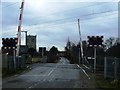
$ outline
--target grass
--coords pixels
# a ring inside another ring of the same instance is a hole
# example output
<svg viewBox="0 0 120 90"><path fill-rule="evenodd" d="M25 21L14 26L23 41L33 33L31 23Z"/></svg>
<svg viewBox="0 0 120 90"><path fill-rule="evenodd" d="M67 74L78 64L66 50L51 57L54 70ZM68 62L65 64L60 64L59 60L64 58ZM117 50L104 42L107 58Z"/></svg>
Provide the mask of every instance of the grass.
<svg viewBox="0 0 120 90"><path fill-rule="evenodd" d="M120 86L120 80L116 80L108 79L104 79L103 75L95 74L95 80L96 88L109 88L117 90L118 89L119 90Z"/></svg>
<svg viewBox="0 0 120 90"><path fill-rule="evenodd" d="M22 69L17 69L17 70L12 72L2 73L2 78L4 78L9 77L14 75L23 73L25 71L30 70L27 68L20 68Z"/></svg>

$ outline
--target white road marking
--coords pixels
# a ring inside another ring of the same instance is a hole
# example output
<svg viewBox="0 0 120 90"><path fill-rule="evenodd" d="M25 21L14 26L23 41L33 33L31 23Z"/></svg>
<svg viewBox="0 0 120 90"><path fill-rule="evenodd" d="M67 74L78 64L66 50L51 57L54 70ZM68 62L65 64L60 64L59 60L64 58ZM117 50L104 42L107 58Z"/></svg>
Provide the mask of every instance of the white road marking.
<svg viewBox="0 0 120 90"><path fill-rule="evenodd" d="M46 75L20 75L23 76L50 76L57 67L58 65L58 63L55 67L55 68L54 68ZM39 82L36 83L26 89L27 90L31 88L33 88L39 84ZM52 77L51 79L48 81L52 81ZM43 79L43 81L46 81L46 79ZM41 81L40 79L39 81Z"/></svg>
<svg viewBox="0 0 120 90"><path fill-rule="evenodd" d="M90 68L83 64L84 67L88 69L90 69Z"/></svg>
<svg viewBox="0 0 120 90"><path fill-rule="evenodd" d="M17 77L19 75L17 74L13 76Z"/></svg>
<svg viewBox="0 0 120 90"><path fill-rule="evenodd" d="M32 88L32 86L31 86L27 88Z"/></svg>
<svg viewBox="0 0 120 90"><path fill-rule="evenodd" d="M36 77L41 76L49 76L47 75L20 75L23 76L31 76L35 77L38 76Z"/></svg>
<svg viewBox="0 0 120 90"><path fill-rule="evenodd" d="M36 77L43 76L50 76L54 70L55 68L51 70L48 74L40 75L20 75L23 76L31 76L35 77L38 76Z"/></svg>
<svg viewBox="0 0 120 90"><path fill-rule="evenodd" d="M89 76L84 69L82 69L77 63L77 65L84 73L88 78L89 80L90 78Z"/></svg>
<svg viewBox="0 0 120 90"><path fill-rule="evenodd" d="M46 81L46 79L43 79L43 81Z"/></svg>
<svg viewBox="0 0 120 90"><path fill-rule="evenodd" d="M26 89L24 90L28 90L32 88L34 86L31 86Z"/></svg>
<svg viewBox="0 0 120 90"><path fill-rule="evenodd" d="M49 74L51 75L51 74L59 65L58 63L51 71ZM54 77L52 74L51 80L50 78L48 81L52 81Z"/></svg>
<svg viewBox="0 0 120 90"><path fill-rule="evenodd" d="M50 76L51 74L54 70L52 69L47 76Z"/></svg>

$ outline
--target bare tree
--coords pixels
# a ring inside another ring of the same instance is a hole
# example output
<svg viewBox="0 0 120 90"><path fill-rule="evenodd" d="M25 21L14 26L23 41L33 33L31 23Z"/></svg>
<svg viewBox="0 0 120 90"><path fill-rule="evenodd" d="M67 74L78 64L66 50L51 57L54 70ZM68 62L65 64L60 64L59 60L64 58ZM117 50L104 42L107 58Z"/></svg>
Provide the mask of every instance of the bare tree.
<svg viewBox="0 0 120 90"><path fill-rule="evenodd" d="M116 38L115 43L115 45L120 44L120 38Z"/></svg>
<svg viewBox="0 0 120 90"><path fill-rule="evenodd" d="M114 37L111 37L107 39L106 40L104 43L104 49L106 50L117 44L119 41L119 39Z"/></svg>

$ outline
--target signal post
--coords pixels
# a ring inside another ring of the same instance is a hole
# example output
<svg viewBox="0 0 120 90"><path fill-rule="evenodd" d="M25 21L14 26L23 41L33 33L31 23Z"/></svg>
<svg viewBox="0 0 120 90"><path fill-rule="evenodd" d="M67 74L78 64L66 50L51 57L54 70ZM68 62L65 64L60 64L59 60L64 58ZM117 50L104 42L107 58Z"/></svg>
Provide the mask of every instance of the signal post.
<svg viewBox="0 0 120 90"><path fill-rule="evenodd" d="M96 60L97 62L96 57L97 47L102 47L103 46L102 42L103 44L103 36L88 36L88 47L93 47L94 51L94 74L96 71Z"/></svg>

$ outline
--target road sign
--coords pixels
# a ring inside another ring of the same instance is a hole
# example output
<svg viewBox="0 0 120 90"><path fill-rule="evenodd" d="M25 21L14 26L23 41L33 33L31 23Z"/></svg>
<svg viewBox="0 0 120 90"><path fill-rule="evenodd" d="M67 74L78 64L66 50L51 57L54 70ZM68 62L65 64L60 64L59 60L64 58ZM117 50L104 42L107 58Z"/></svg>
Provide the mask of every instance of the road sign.
<svg viewBox="0 0 120 90"><path fill-rule="evenodd" d="M95 47L99 46L99 47L103 46L103 36L88 36L88 46L91 47Z"/></svg>

